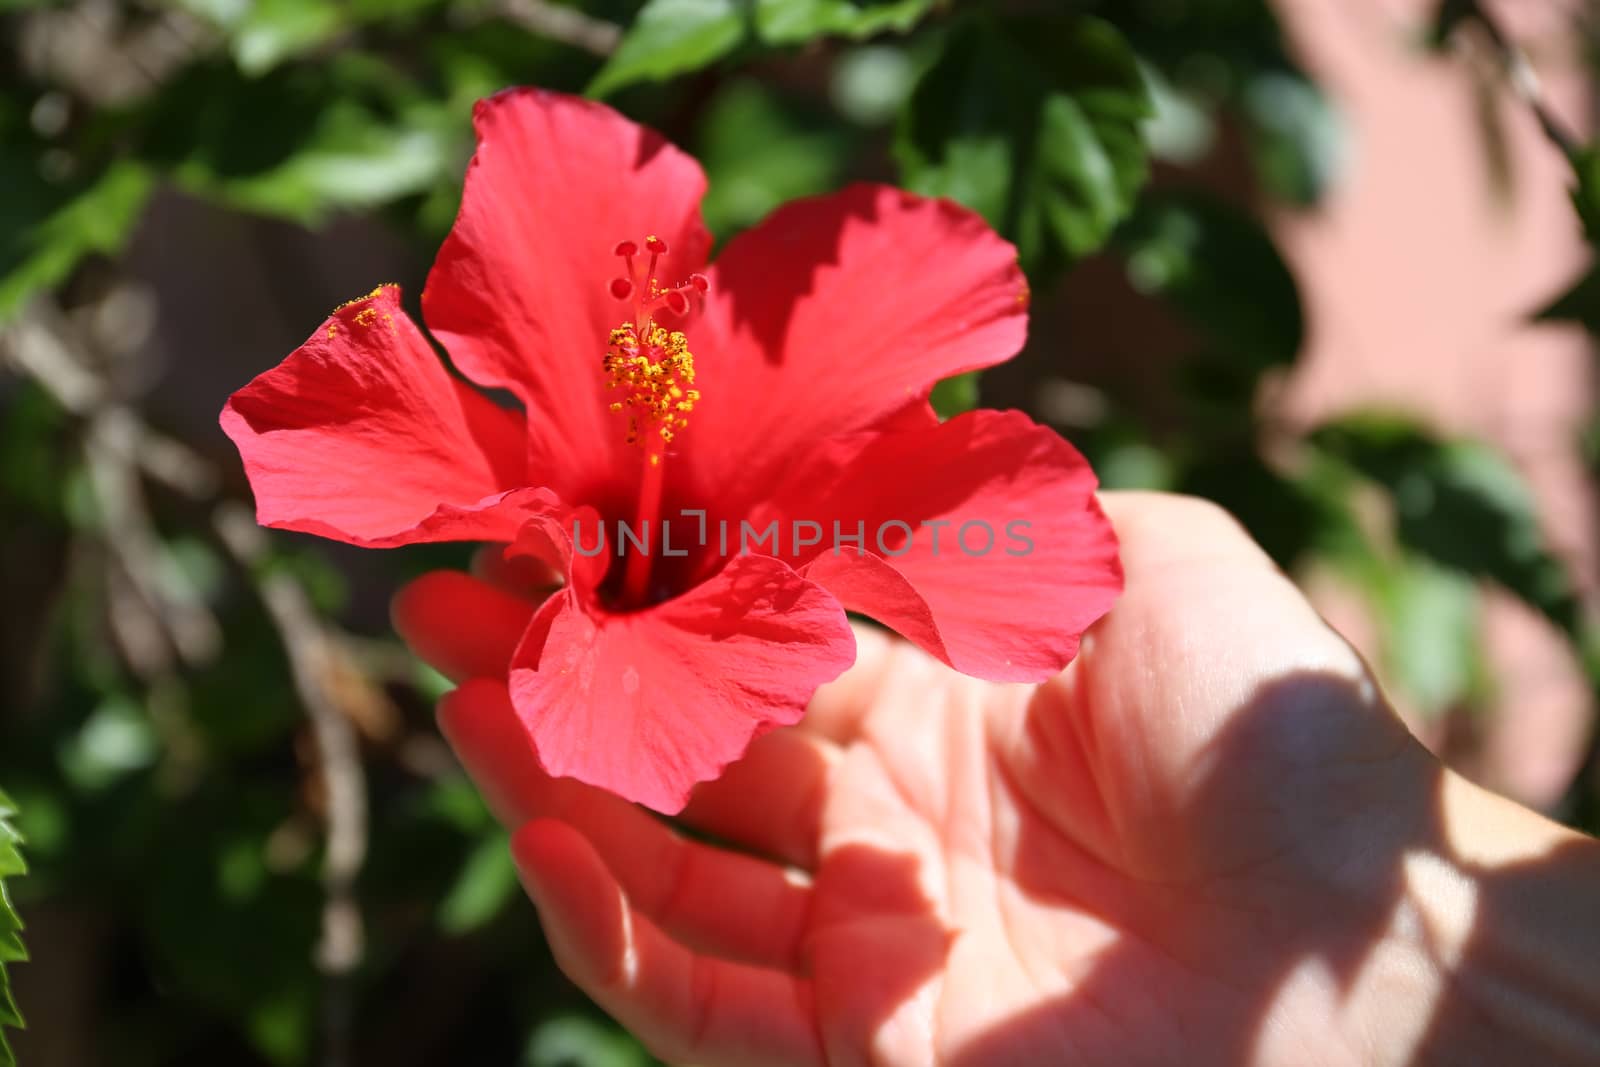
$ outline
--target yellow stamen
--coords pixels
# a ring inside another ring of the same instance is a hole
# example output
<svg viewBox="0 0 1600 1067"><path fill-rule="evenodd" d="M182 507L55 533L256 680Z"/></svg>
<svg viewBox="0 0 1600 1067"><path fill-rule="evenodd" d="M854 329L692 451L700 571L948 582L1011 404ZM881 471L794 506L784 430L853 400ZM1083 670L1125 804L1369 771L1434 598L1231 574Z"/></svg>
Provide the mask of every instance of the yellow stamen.
<svg viewBox="0 0 1600 1067"><path fill-rule="evenodd" d="M623 390L623 398L610 404L610 411L629 413L626 441L630 444L639 443L642 434L654 429L663 443L671 443L676 433L686 427L688 414L700 398L699 391L690 387L695 381L694 359L684 334L652 323L645 328L645 337L641 340L633 323L627 322L612 331L603 364L609 388Z"/></svg>

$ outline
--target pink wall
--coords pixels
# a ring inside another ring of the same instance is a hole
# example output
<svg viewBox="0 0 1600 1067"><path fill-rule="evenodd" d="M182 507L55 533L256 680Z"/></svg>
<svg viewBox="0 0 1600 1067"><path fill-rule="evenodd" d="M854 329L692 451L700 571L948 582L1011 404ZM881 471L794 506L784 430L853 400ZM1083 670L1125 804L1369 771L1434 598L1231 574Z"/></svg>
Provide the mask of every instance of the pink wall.
<svg viewBox="0 0 1600 1067"><path fill-rule="evenodd" d="M1352 408L1388 407L1420 415L1442 431L1491 439L1510 454L1532 484L1552 544L1573 563L1591 600L1598 586L1594 497L1575 443L1593 408L1592 352L1580 330L1528 323L1528 315L1564 289L1588 260L1567 195L1569 170L1527 111L1491 80L1492 68L1467 56L1433 57L1417 43L1435 0L1277 0L1277 7L1302 61L1341 111L1348 140L1345 168L1317 213L1279 217L1276 233L1301 282L1310 322L1310 347L1277 403L1296 424L1307 425ZM1486 622L1500 696L1480 735L1451 753L1454 761L1487 783L1533 803L1548 803L1568 781L1590 711L1588 691L1571 655L1551 628L1507 597L1490 597ZM1565 24L1581 0L1513 0L1494 7L1535 60L1551 105L1575 128L1586 126L1585 83L1579 71L1578 38ZM1360 645L1371 630L1347 597L1324 587L1324 610ZM1485 106L1504 135L1509 181L1496 181L1485 133ZM1437 726L1419 729L1442 744Z"/></svg>

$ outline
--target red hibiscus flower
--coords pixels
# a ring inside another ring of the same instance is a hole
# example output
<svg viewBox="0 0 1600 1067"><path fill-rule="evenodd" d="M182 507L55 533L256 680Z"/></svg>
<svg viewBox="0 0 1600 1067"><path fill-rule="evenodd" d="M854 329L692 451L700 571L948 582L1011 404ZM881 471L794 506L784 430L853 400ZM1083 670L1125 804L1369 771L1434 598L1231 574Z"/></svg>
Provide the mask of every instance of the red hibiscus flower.
<svg viewBox="0 0 1600 1067"><path fill-rule="evenodd" d="M711 242L697 210L706 183L697 163L659 137L595 103L534 90L509 90L477 106L477 144L459 215L421 295L426 324L467 380L511 393L521 410L500 406L448 371L388 286L340 308L291 356L232 396L220 420L242 455L263 524L375 547L444 540L501 541L559 567L568 581L536 611L508 667L513 702L542 765L668 813L680 809L695 782L714 777L762 731L799 720L812 693L854 660L847 608L878 619L961 671L993 680L1038 681L1060 670L1122 586L1114 538L1094 499L1095 478L1078 452L1018 413L976 411L940 424L927 401L936 380L1007 360L1024 343L1028 291L1013 250L970 211L870 184L784 206L706 265Z"/></svg>

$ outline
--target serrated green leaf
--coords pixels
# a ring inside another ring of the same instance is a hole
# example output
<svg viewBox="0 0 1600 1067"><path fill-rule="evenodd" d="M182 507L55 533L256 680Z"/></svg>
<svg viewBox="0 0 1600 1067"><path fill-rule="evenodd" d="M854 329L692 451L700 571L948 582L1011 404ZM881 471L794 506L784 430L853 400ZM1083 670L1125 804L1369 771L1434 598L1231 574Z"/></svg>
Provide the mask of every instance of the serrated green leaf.
<svg viewBox="0 0 1600 1067"><path fill-rule="evenodd" d="M705 67L731 52L746 36L748 15L741 0L648 0L626 32L612 55L587 88L588 95L599 97L636 82L661 80Z"/></svg>
<svg viewBox="0 0 1600 1067"><path fill-rule="evenodd" d="M25 874L26 868L20 850L21 837L12 824L12 820L17 814L16 806L4 792L0 790L0 1067L15 1067L15 1058L4 1031L7 1027L22 1028L23 1021L12 994L7 964L26 960L27 956L19 936L23 925L11 901L9 888L4 879Z"/></svg>
<svg viewBox="0 0 1600 1067"><path fill-rule="evenodd" d="M1396 538L1403 547L1429 560L1462 573L1495 581L1537 609L1576 641L1584 640L1572 579L1564 565L1547 549L1531 495L1518 472L1491 446L1468 440L1440 441L1402 417L1365 416L1346 419L1324 427L1311 436L1314 444L1388 490L1393 500Z"/></svg>
<svg viewBox="0 0 1600 1067"><path fill-rule="evenodd" d="M1053 16L1021 19L971 18L950 32L941 54L914 90L897 142L904 183L922 193L952 198L976 210L1017 244L1025 267L1042 271L1076 260L1099 247L1130 210L1147 174L1147 155L1140 124L1151 113L1148 92L1131 49L1108 23L1087 17Z"/></svg>
<svg viewBox="0 0 1600 1067"><path fill-rule="evenodd" d="M773 45L799 44L823 36L843 36L858 40L885 31L906 32L925 16L938 0L810 0L755 0L755 21L757 33L763 42Z"/></svg>
<svg viewBox="0 0 1600 1067"><path fill-rule="evenodd" d="M839 36L859 40L884 31L908 31L941 0L691 0L648 0L626 31L614 52L586 89L590 96L602 97L628 85L646 81L660 81L707 67L751 41L774 47L801 44L823 36Z"/></svg>

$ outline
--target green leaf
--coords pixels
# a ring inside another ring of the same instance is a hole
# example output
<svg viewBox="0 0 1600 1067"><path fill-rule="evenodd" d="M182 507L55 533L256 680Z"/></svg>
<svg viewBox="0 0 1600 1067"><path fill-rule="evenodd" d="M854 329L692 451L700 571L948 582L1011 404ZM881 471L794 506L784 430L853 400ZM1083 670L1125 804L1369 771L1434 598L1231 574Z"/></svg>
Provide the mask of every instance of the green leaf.
<svg viewBox="0 0 1600 1067"><path fill-rule="evenodd" d="M1198 109L1225 109L1225 126L1230 132L1230 151L1242 141L1265 192L1299 206L1313 205L1336 176L1346 156L1347 138L1338 116L1312 81L1298 66L1274 11L1284 5L1266 0L1210 0L1186 3L1101 1L1095 6L1133 42L1142 59L1161 73L1172 88Z"/></svg>
<svg viewBox="0 0 1600 1067"><path fill-rule="evenodd" d="M605 96L624 86L646 80L658 81L702 68L727 55L744 40L747 29L746 5L740 0L649 0L625 33L614 53L586 89L589 96Z"/></svg>
<svg viewBox="0 0 1600 1067"><path fill-rule="evenodd" d="M888 30L904 32L916 24L940 0L648 0L627 30L614 53L586 88L589 95L601 97L640 81L660 81L707 67L753 39L771 47L800 44L824 36L841 36L857 40Z"/></svg>
<svg viewBox="0 0 1600 1067"><path fill-rule="evenodd" d="M1600 265L1592 265L1567 291L1535 314L1536 321L1575 322L1580 324L1593 336L1600 337Z"/></svg>
<svg viewBox="0 0 1600 1067"><path fill-rule="evenodd" d="M6 879L26 874L26 867L20 852L21 837L10 822L17 814L16 807L4 792L0 792L0 1067L15 1067L16 1061L5 1032L6 1028L21 1028L24 1024L11 990L7 964L25 961L28 957L20 936L23 924L11 901Z"/></svg>
<svg viewBox="0 0 1600 1067"><path fill-rule="evenodd" d="M637 1042L624 1032L591 1019L580 1016L560 1016L542 1023L530 1038L523 1063L527 1067L648 1067L655 1062Z"/></svg>
<svg viewBox="0 0 1600 1067"><path fill-rule="evenodd" d="M1262 369L1293 363L1304 337L1303 311L1295 279L1259 220L1209 196L1158 191L1143 198L1134 216L1116 237L1135 289L1167 299L1205 338L1208 352L1249 372L1251 379Z"/></svg>
<svg viewBox="0 0 1600 1067"><path fill-rule="evenodd" d="M0 235L0 323L10 319L32 293L61 284L86 256L96 253L113 256L123 247L137 222L154 183L148 171L134 162L116 162L88 186L33 225L16 232L9 240Z"/></svg>
<svg viewBox="0 0 1600 1067"><path fill-rule="evenodd" d="M763 42L773 45L799 44L823 36L835 35L858 39L888 30L904 32L913 27L933 7L937 0L755 0L755 19L757 32Z"/></svg>
<svg viewBox="0 0 1600 1067"><path fill-rule="evenodd" d="M1573 583L1564 565L1547 550L1532 499L1517 471L1492 447L1473 441L1440 441L1401 417L1364 416L1341 420L1315 432L1312 442L1387 489L1393 499L1396 537L1402 546L1432 561L1465 574L1497 582L1541 612L1576 641L1583 641Z"/></svg>
<svg viewBox="0 0 1600 1067"><path fill-rule="evenodd" d="M455 180L470 141L469 112L416 94L392 66L358 55L344 55L314 68L287 66L257 78L247 78L230 66L215 63L194 67L172 82L135 115L145 157L167 169L176 183L193 193L250 211L315 225L337 211L368 210Z"/></svg>
<svg viewBox="0 0 1600 1067"><path fill-rule="evenodd" d="M1408 552L1386 569L1368 589L1374 595L1382 629L1385 672L1424 715L1438 715L1468 703L1483 686L1480 604L1476 583L1470 577Z"/></svg>
<svg viewBox="0 0 1600 1067"><path fill-rule="evenodd" d="M851 144L851 136L826 114L806 109L800 102L781 96L752 80L734 82L719 92L704 116L697 154L708 175L709 188L701 207L708 227L723 238L754 223L785 201L826 191L838 185Z"/></svg>
<svg viewBox="0 0 1600 1067"><path fill-rule="evenodd" d="M1585 236L1591 245L1600 245L1600 144L1591 144L1580 149L1571 156L1570 161L1573 168L1576 184L1571 193L1574 206L1583 225Z"/></svg>
<svg viewBox="0 0 1600 1067"><path fill-rule="evenodd" d="M933 388L930 399L933 407L941 419L947 419L971 410L977 406L979 399L978 372L969 372L941 380Z"/></svg>
<svg viewBox="0 0 1600 1067"><path fill-rule="evenodd" d="M256 0L232 29L230 45L235 61L243 72L254 75L264 73L285 60L325 44L346 27L340 7L326 0Z"/></svg>
<svg viewBox="0 0 1600 1067"><path fill-rule="evenodd" d="M1335 179L1348 154L1348 134L1337 113L1313 81L1298 72L1269 70L1252 74L1240 91L1240 105L1248 148L1267 191L1286 202L1305 208L1315 204Z"/></svg>
<svg viewBox="0 0 1600 1067"><path fill-rule="evenodd" d="M441 903L438 919L441 929L450 934L463 934L480 927L491 920L516 896L518 884L517 872L508 844L503 835L495 833L482 840L469 855L456 881Z"/></svg>
<svg viewBox="0 0 1600 1067"><path fill-rule="evenodd" d="M905 184L924 194L950 197L976 210L1018 245L1024 265L1035 271L1069 263L1097 249L1129 211L1147 175L1147 154L1140 127L1152 106L1132 51L1110 24L1087 17L1055 16L1003 20L976 16L950 31L941 54L920 81L903 119L896 148Z"/></svg>

